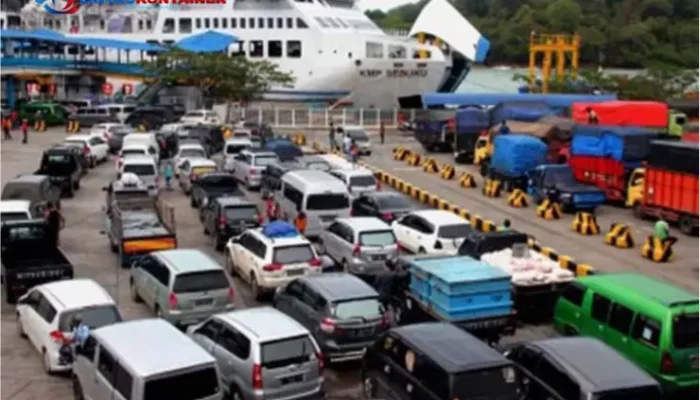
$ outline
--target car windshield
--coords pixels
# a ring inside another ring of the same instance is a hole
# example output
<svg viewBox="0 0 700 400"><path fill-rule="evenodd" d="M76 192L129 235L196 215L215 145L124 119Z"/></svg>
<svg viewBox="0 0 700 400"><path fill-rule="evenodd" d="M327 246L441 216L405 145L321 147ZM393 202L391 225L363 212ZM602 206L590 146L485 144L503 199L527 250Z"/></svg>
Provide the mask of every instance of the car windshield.
<svg viewBox="0 0 700 400"><path fill-rule="evenodd" d="M450 397L464 399L483 399L506 400L514 400L519 398L518 393L518 384L516 380L515 371L513 367L508 367L485 369L457 374L454 378L453 389Z"/></svg>
<svg viewBox="0 0 700 400"><path fill-rule="evenodd" d="M190 273L178 274L173 285L173 292L178 293L198 292L216 290L226 289L230 286L228 280L223 270L214 270L212 271L192 272Z"/></svg>
<svg viewBox="0 0 700 400"><path fill-rule="evenodd" d="M151 378L146 381L144 387L142 400L160 400L164 399L173 400L196 400L215 397L216 395L220 395L219 376L215 367L212 365L205 368L193 371L189 368L183 371L171 372L164 376L160 377Z"/></svg>
<svg viewBox="0 0 700 400"><path fill-rule="evenodd" d="M150 164L128 164L123 166L123 173L133 173L139 176L149 176L156 175L156 172L154 166Z"/></svg>
<svg viewBox="0 0 700 400"><path fill-rule="evenodd" d="M437 235L438 237L448 239L463 238L468 236L472 231L470 225L466 223L446 225L439 227Z"/></svg>
<svg viewBox="0 0 700 400"><path fill-rule="evenodd" d="M4 212L0 214L0 222L5 222L14 221L25 220L29 219L28 214L25 212Z"/></svg>
<svg viewBox="0 0 700 400"><path fill-rule="evenodd" d="M225 216L227 220L256 220L258 216L258 211L256 207L252 205L245 206L230 206L225 208Z"/></svg>
<svg viewBox="0 0 700 400"><path fill-rule="evenodd" d="M121 152L122 157L123 156L132 155L146 155L147 153L145 149L123 149Z"/></svg>
<svg viewBox="0 0 700 400"><path fill-rule="evenodd" d="M545 172L545 177L543 181L544 187L549 187L553 186L557 184L575 182L575 178L574 177L571 169L567 167L552 167L554 168L549 168L549 170Z"/></svg>
<svg viewBox="0 0 700 400"><path fill-rule="evenodd" d="M330 165L326 162L324 161L313 161L315 162L310 162L306 164L307 168L311 170L316 170L327 171L331 169Z"/></svg>
<svg viewBox="0 0 700 400"><path fill-rule="evenodd" d="M699 316L696 312L695 314L680 314L675 316L673 324L673 342L674 348L679 349L698 348L698 338L700 334L699 329Z"/></svg>
<svg viewBox="0 0 700 400"><path fill-rule="evenodd" d="M60 174L64 173L68 173L72 172L74 166L73 163L73 156L69 154L60 154L54 153L52 154L47 154L44 159L45 164L42 165L42 169Z"/></svg>
<svg viewBox="0 0 700 400"><path fill-rule="evenodd" d="M349 206L349 199L347 195L343 194L334 194L331 193L327 194L317 194L308 196L306 202L306 210L334 210L347 209Z"/></svg>
<svg viewBox="0 0 700 400"><path fill-rule="evenodd" d="M308 243L299 245L275 247L273 255L273 262L285 265L287 264L306 263L310 262L315 256L311 247Z"/></svg>
<svg viewBox="0 0 700 400"><path fill-rule="evenodd" d="M361 246L387 246L396 244L396 239L392 230L385 230L381 231L362 232L359 236L359 242Z"/></svg>
<svg viewBox="0 0 700 400"><path fill-rule="evenodd" d="M202 117L205 115L201 112L189 112L184 116L187 117Z"/></svg>
<svg viewBox="0 0 700 400"><path fill-rule="evenodd" d="M269 156L258 156L254 157L254 165L257 166L265 166L273 164L278 162L279 160L277 156L273 156L271 155Z"/></svg>
<svg viewBox="0 0 700 400"><path fill-rule="evenodd" d="M408 209L412 208L411 204L404 196L398 195L393 195L389 196L380 196L375 198L378 205L380 209Z"/></svg>
<svg viewBox="0 0 700 400"><path fill-rule="evenodd" d="M364 130L346 130L346 134L352 139L356 140L357 141L365 141L369 139L368 135L367 134Z"/></svg>
<svg viewBox="0 0 700 400"><path fill-rule="evenodd" d="M335 302L331 308L331 313L335 318L342 319L360 318L365 319L378 318L382 313L382 307L377 298L366 298L362 299L352 299L354 300Z"/></svg>
<svg viewBox="0 0 700 400"><path fill-rule="evenodd" d="M650 386L648 387L617 390L598 394L593 397L596 400L626 400L630 399L639 400L660 400L662 397L661 393L658 387L654 386Z"/></svg>
<svg viewBox="0 0 700 400"><path fill-rule="evenodd" d="M316 350L314 345L309 336L305 335L285 339L261 343L261 367L269 369L281 368L291 365L297 365L309 361L315 354Z"/></svg>
<svg viewBox="0 0 700 400"><path fill-rule="evenodd" d="M180 157L183 158L206 158L206 154L204 150L200 148L189 148L187 149L182 149L180 152Z"/></svg>
<svg viewBox="0 0 700 400"><path fill-rule="evenodd" d="M370 175L365 175L367 176L356 176L350 177L350 186L353 187L365 187L374 186L376 185L376 181L374 177Z"/></svg>
<svg viewBox="0 0 700 400"><path fill-rule="evenodd" d="M226 148L225 153L228 154L237 154L246 149L248 149L252 146L244 144L228 144Z"/></svg>
<svg viewBox="0 0 700 400"><path fill-rule="evenodd" d="M233 176L227 175L220 175L216 175L203 177L200 181L200 186L205 186L209 188L230 188L234 189L238 187L237 182Z"/></svg>
<svg viewBox="0 0 700 400"><path fill-rule="evenodd" d="M92 329L95 329L122 321L122 318L115 305L103 305L101 306L89 307L81 309L68 311L61 313L59 321L59 330L63 332L70 332L71 330L70 323L74 316L80 316L83 323Z"/></svg>

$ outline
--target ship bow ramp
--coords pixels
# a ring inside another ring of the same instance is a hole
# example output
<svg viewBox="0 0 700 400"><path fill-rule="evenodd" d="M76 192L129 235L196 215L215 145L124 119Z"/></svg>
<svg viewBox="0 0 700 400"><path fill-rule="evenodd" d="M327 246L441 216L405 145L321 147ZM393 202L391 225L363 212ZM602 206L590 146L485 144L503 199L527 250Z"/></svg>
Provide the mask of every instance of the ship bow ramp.
<svg viewBox="0 0 700 400"><path fill-rule="evenodd" d="M415 36L422 33L436 37L450 46L452 50L457 51L472 62L481 63L486 59L490 48L490 42L450 3L446 0L431 0L422 10L411 28L409 36Z"/></svg>

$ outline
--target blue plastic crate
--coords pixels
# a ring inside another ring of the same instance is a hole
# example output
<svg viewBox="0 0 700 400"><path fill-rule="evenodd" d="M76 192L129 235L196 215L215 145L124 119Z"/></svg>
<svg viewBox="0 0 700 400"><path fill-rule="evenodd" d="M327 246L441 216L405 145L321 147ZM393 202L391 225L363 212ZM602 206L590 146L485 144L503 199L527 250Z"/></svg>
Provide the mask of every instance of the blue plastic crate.
<svg viewBox="0 0 700 400"><path fill-rule="evenodd" d="M480 308L447 310L436 304L431 304L432 310L443 319L450 322L455 322L471 320L508 315L512 313L512 306L492 307Z"/></svg>
<svg viewBox="0 0 700 400"><path fill-rule="evenodd" d="M429 298L431 290L431 287L428 281L419 278L415 276L411 276L409 287L412 294L418 297L423 298Z"/></svg>
<svg viewBox="0 0 700 400"><path fill-rule="evenodd" d="M513 305L511 297L511 293L510 288L505 291L486 292L461 295L448 295L438 290L432 290L429 297L431 305L440 307L448 312L454 310L467 311L472 310L480 312L483 310L491 310L489 309L499 310L504 308L510 310Z"/></svg>
<svg viewBox="0 0 700 400"><path fill-rule="evenodd" d="M446 260L442 260L438 267L431 270L430 282L433 287L440 290L447 295L457 295L510 290L511 284L511 275L499 268L491 266L480 261L475 260L470 257L463 256L461 257L456 257Z"/></svg>

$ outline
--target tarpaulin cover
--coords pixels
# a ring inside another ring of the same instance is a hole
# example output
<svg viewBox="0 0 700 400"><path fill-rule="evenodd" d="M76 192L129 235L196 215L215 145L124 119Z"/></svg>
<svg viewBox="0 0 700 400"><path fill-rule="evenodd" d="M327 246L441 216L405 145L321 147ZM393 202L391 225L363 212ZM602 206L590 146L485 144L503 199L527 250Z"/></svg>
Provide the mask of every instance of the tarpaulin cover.
<svg viewBox="0 0 700 400"><path fill-rule="evenodd" d="M281 161L288 161L303 156L303 152L300 148L290 141L282 139L276 139L278 140L266 141L264 148L275 153L279 157Z"/></svg>
<svg viewBox="0 0 700 400"><path fill-rule="evenodd" d="M541 123L536 123L512 121L506 121L506 122L511 134L526 135L533 136L543 140L550 140L554 138L558 138L557 129L554 125ZM500 125L496 125L490 129L491 135L496 135L500 133Z"/></svg>
<svg viewBox="0 0 700 400"><path fill-rule="evenodd" d="M660 138L660 134L654 130L637 127L604 126L584 125L578 125L574 130L574 134L570 148L571 155L607 157L620 161L640 161L645 159L650 155L650 142Z"/></svg>
<svg viewBox="0 0 700 400"><path fill-rule="evenodd" d="M545 102L549 107L556 108L569 108L574 102L589 103L613 101L617 99L616 94L587 95L585 94L531 94L509 93L423 93L421 97L423 109L432 106L439 106L447 104L454 105L473 105L494 106L500 103L507 102Z"/></svg>
<svg viewBox="0 0 700 400"><path fill-rule="evenodd" d="M489 115L488 112L482 109L474 108L465 108L457 111L455 119L456 121L456 128L457 132L475 132L487 129L490 125Z"/></svg>
<svg viewBox="0 0 700 400"><path fill-rule="evenodd" d="M651 144L651 153L647 163L650 166L673 171L693 174L698 176L699 170L699 148L698 143L691 143L675 141L653 141Z"/></svg>
<svg viewBox="0 0 700 400"><path fill-rule="evenodd" d="M545 102L505 102L497 105L489 110L490 117L492 126L506 120L510 120L522 122L535 122L545 116L556 114Z"/></svg>
<svg viewBox="0 0 700 400"><path fill-rule="evenodd" d="M600 125L615 126L637 126L661 128L666 128L668 125L668 106L662 102L642 101L612 101L608 102L596 103L578 102L571 105L571 116L577 123L588 124L588 114L585 109L589 107L598 115L598 122Z"/></svg>
<svg viewBox="0 0 700 400"><path fill-rule="evenodd" d="M267 237L272 239L277 238L291 238L295 237L299 235L299 233L295 227L291 224L287 222L283 221L274 221L268 223L263 226L262 231L263 235Z"/></svg>
<svg viewBox="0 0 700 400"><path fill-rule="evenodd" d="M175 44L175 46L183 50L198 53L209 53L226 51L230 45L238 41L238 38L235 36L214 31L209 31L194 35L182 39Z"/></svg>
<svg viewBox="0 0 700 400"><path fill-rule="evenodd" d="M529 136L507 134L509 135L499 135L494 140L494 149L491 162L491 166L497 171L511 177L521 177L528 171L542 164L546 163L547 147L540 139Z"/></svg>

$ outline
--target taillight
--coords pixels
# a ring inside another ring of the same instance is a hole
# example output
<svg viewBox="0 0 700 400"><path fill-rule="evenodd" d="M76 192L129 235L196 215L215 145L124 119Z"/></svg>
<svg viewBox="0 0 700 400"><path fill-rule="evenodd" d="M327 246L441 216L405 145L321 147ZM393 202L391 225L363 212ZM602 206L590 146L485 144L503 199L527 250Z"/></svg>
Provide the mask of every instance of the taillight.
<svg viewBox="0 0 700 400"><path fill-rule="evenodd" d="M255 389L259 390L263 388L262 369L261 365L259 364L254 364L252 374L252 387L255 391Z"/></svg>
<svg viewBox="0 0 700 400"><path fill-rule="evenodd" d="M198 177L198 175L193 173L193 174L190 175L190 181L192 182L197 181Z"/></svg>
<svg viewBox="0 0 700 400"><path fill-rule="evenodd" d="M222 216L221 218L220 216L219 223L221 229L225 228L227 224L227 222L226 218Z"/></svg>
<svg viewBox="0 0 700 400"><path fill-rule="evenodd" d="M325 361L324 357L322 353L316 353L316 356L318 363L319 374L323 374L323 373L325 369Z"/></svg>
<svg viewBox="0 0 700 400"><path fill-rule="evenodd" d="M394 217L393 213L383 213L381 218L388 222L391 222L394 218Z"/></svg>
<svg viewBox="0 0 700 400"><path fill-rule="evenodd" d="M361 248L359 244L353 247L352 255L355 257L359 257L361 253Z"/></svg>
<svg viewBox="0 0 700 400"><path fill-rule="evenodd" d="M228 292L228 298L229 302L233 304L235 300L235 291L233 287L229 287Z"/></svg>
<svg viewBox="0 0 700 400"><path fill-rule="evenodd" d="M260 214L258 214L257 217L257 221L259 225L262 225L264 223L264 219L262 215Z"/></svg>
<svg viewBox="0 0 700 400"><path fill-rule="evenodd" d="M438 240L437 240L434 245L434 249L441 249L443 248L442 243Z"/></svg>
<svg viewBox="0 0 700 400"><path fill-rule="evenodd" d="M177 308L178 303L176 295L171 293L168 298L169 309L172 310L178 309Z"/></svg>
<svg viewBox="0 0 700 400"><path fill-rule="evenodd" d="M314 258L309 261L309 265L313 267L320 267L322 264L322 262L320 258Z"/></svg>
<svg viewBox="0 0 700 400"><path fill-rule="evenodd" d="M50 337L54 342L62 344L66 341L65 337L61 331L57 330L54 330L49 333Z"/></svg>
<svg viewBox="0 0 700 400"><path fill-rule="evenodd" d="M384 313L384 314L382 317L382 325L386 326L387 327L391 326L392 320L393 319L391 313L388 311Z"/></svg>
<svg viewBox="0 0 700 400"><path fill-rule="evenodd" d="M258 171L254 169L250 169L249 171L249 175L253 176L257 175Z"/></svg>
<svg viewBox="0 0 700 400"><path fill-rule="evenodd" d="M271 272L278 271L283 269L283 265L280 263L272 263L270 264L264 265L262 269L267 272Z"/></svg>
<svg viewBox="0 0 700 400"><path fill-rule="evenodd" d="M84 154L89 154L90 152L90 148L88 146L84 146L82 151L83 151Z"/></svg>
<svg viewBox="0 0 700 400"><path fill-rule="evenodd" d="M669 374L673 373L674 369L674 364L672 359L669 353L665 352L664 352L662 356L660 367L660 372L665 374Z"/></svg>
<svg viewBox="0 0 700 400"><path fill-rule="evenodd" d="M319 327L323 332L327 333L331 333L335 332L336 326L336 322L328 318L324 318L320 323Z"/></svg>

